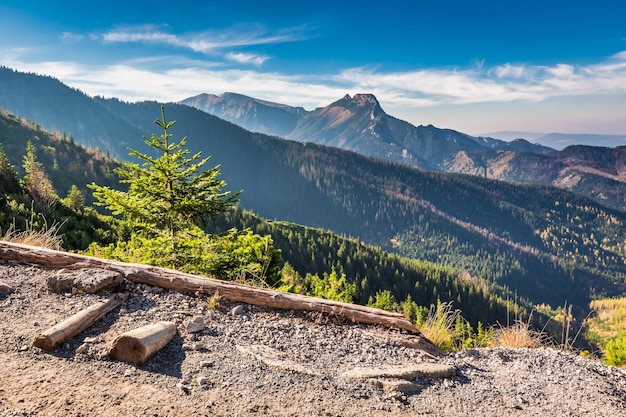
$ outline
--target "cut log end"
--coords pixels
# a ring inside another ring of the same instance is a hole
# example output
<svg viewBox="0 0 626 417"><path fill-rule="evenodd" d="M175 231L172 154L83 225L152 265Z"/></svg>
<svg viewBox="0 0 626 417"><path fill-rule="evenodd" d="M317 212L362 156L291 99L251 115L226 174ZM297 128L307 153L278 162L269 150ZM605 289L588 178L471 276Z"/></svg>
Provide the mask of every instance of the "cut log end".
<svg viewBox="0 0 626 417"><path fill-rule="evenodd" d="M34 346L42 349L47 351L51 351L55 349L57 345L57 341L52 339L47 335L39 335L34 339L33 344Z"/></svg>
<svg viewBox="0 0 626 417"><path fill-rule="evenodd" d="M113 359L131 363L138 365L143 365L149 358L146 346L134 337L121 335L116 341L114 346L109 353L109 357Z"/></svg>
<svg viewBox="0 0 626 417"><path fill-rule="evenodd" d="M166 346L174 337L177 331L176 323L164 321L155 323L136 329L126 332L116 338L109 353L109 357L113 359L137 365L142 365L155 354Z"/></svg>

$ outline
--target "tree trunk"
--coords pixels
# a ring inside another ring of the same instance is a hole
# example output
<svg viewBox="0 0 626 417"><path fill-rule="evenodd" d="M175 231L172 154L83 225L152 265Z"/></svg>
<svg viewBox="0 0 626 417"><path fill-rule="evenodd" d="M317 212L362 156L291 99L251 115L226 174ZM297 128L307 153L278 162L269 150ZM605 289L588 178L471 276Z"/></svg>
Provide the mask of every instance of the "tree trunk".
<svg viewBox="0 0 626 417"><path fill-rule="evenodd" d="M162 321L138 328L124 333L117 337L113 343L113 346L108 355L113 359L138 365L143 365L148 359L167 345L173 338L177 331L176 324L172 322Z"/></svg>
<svg viewBox="0 0 626 417"><path fill-rule="evenodd" d="M128 294L116 294L106 300L93 305L79 312L50 328L35 338L33 345L45 350L50 351L54 349L61 344L88 328L91 324L119 306L124 301L128 298Z"/></svg>

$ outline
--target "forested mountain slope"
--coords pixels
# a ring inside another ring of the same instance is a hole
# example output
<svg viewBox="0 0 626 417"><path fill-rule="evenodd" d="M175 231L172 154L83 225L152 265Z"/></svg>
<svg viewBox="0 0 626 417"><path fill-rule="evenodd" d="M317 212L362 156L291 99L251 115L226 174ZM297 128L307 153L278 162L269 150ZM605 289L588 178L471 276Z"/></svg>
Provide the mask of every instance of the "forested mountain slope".
<svg viewBox="0 0 626 417"><path fill-rule="evenodd" d="M69 87L54 78L34 74L18 72L5 67L0 67L0 110L7 110L16 115L26 118L47 131L70 135L80 143L95 149L99 148L104 152L108 151L114 156L127 156L128 140L140 137L143 133L127 122L119 115L109 113L100 107L97 102L80 91Z"/></svg>
<svg viewBox="0 0 626 417"><path fill-rule="evenodd" d="M75 142L71 135L45 132L37 123L15 117L3 111L0 115L0 142L10 162L20 177L24 175L23 158L26 152L27 143L31 140L37 151L37 159L44 165L57 193L62 197L68 193L72 185L76 185L83 193L87 203L94 201L86 186L92 182L110 186L118 186L119 180L113 171L120 163L98 149L86 148Z"/></svg>
<svg viewBox="0 0 626 417"><path fill-rule="evenodd" d="M231 191L243 190L241 205L263 217L311 226L358 238L367 243L414 258L430 260L465 270L470 279L482 278L504 285L536 303L559 305L566 301L584 306L596 294L615 295L622 294L625 274L624 250L626 215L590 200L556 188L544 186L519 186L472 176L421 171L407 166L373 159L335 148L289 141L250 132L201 111L183 105L166 104L168 119L177 121L171 132L177 137L188 136L188 148L213 157L209 164L221 164L222 175ZM89 122L89 112L83 117L81 108L100 109L104 117L115 120L112 127L123 130L103 149L126 155L125 145L147 153L142 137L158 131L153 122L160 113L160 103L146 102L133 104L95 98L89 106L71 106L72 118ZM65 131L78 142L87 143L91 140L89 124L77 134L60 124L57 129ZM57 120L68 120L67 105L49 106L48 112L58 111ZM28 101L36 106L38 92L26 89L22 94L32 94ZM76 96L74 90L69 89L68 95L58 94L58 100L73 100ZM96 124L94 131L101 132L102 125Z"/></svg>
<svg viewBox="0 0 626 417"><path fill-rule="evenodd" d="M281 249L283 261L293 268L287 274L299 275L301 280L310 275L325 277L334 274L357 286L354 302L366 304L381 291L389 291L399 303L409 298L420 306L436 305L440 301L453 303L474 326L479 322L488 323L503 322L512 308L507 305L506 298L512 299L512 293L505 288L479 281L465 280L456 270L429 262L416 261L392 255L354 239L339 236L331 232L314 229L285 222L270 222L237 208L209 224L210 232L222 232L234 227L239 229L250 228L263 235L271 235L276 248ZM48 133L20 118L0 113L0 135L1 155L12 154L8 162L19 169L13 177L5 165L0 166L0 189L3 197L0 201L0 229L4 233L12 228L19 230L55 227L62 239L63 248L70 250L85 250L92 241L105 245L117 239L120 231L112 220L99 215L79 201L75 206L62 200L51 207L31 206L25 190L20 190L16 180L25 174L20 164L26 152L25 142L33 142L37 159L50 177L57 192L63 196L69 184L76 185L84 196L90 197L91 192L85 185L93 181L116 188L123 186L112 170L119 164L116 160L103 156L101 152L85 149L68 138ZM532 306L524 300L519 300L520 310L528 314Z"/></svg>
<svg viewBox="0 0 626 417"><path fill-rule="evenodd" d="M565 301L583 304L595 293L620 294L623 290L624 273L623 252L625 214L608 209L590 200L556 188L541 186L518 186L477 177L421 171L401 165L371 159L335 148L289 141L251 133L207 114L181 105L168 104L166 110L182 134L189 137L188 147L213 156L213 163L221 164L223 176L233 190L243 190L241 205L268 219L277 219L331 230L335 232L361 238L365 242L415 258L426 259L467 270L470 274L506 285L538 303L561 304ZM151 131L148 121L158 111L159 103L126 104L115 99L100 103L110 111L121 114L145 131Z"/></svg>

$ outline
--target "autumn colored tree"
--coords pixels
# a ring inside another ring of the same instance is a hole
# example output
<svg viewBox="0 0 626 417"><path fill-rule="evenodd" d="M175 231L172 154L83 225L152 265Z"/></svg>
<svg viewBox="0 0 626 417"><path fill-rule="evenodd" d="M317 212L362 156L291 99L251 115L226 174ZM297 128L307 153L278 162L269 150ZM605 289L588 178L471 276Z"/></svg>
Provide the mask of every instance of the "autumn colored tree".
<svg viewBox="0 0 626 417"><path fill-rule="evenodd" d="M59 200L59 198L48 176L42 163L37 160L35 146L30 140L27 142L26 153L23 159L23 167L25 171L25 175L22 179L22 186L25 192L40 206L39 208L45 211L51 210Z"/></svg>

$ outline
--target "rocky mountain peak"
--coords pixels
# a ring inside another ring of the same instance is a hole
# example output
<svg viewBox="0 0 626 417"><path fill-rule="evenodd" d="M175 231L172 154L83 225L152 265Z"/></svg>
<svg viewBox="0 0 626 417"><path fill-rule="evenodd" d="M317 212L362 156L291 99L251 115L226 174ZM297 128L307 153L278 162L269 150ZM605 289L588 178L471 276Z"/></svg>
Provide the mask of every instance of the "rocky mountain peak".
<svg viewBox="0 0 626 417"><path fill-rule="evenodd" d="M380 107L380 105L376 97L372 94L366 94L360 93L353 96L355 97L351 97L348 93L343 98L343 100L349 103L352 103L359 107L372 106Z"/></svg>
<svg viewBox="0 0 626 417"><path fill-rule="evenodd" d="M353 97L352 101L356 103L359 106L365 106L372 105L379 106L379 103L376 97L372 94L357 94Z"/></svg>

